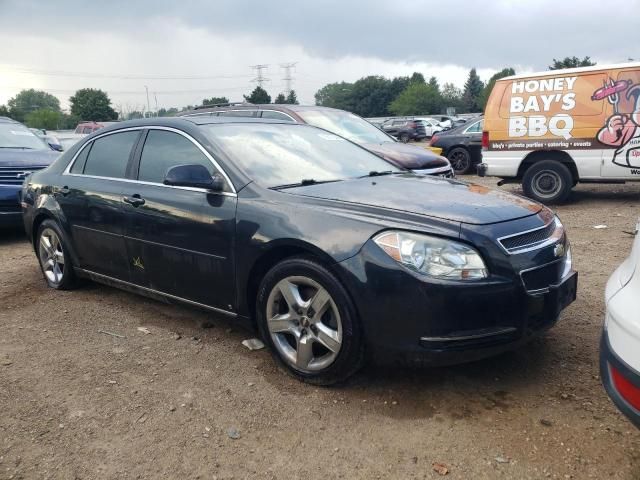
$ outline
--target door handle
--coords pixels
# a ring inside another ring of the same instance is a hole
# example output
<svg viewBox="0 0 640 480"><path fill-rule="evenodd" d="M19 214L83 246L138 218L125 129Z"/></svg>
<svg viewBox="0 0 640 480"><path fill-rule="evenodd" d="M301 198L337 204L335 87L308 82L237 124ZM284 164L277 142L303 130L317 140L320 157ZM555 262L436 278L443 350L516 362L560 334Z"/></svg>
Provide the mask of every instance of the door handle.
<svg viewBox="0 0 640 480"><path fill-rule="evenodd" d="M137 194L136 194L131 197L124 197L123 200L124 202L129 204L133 206L133 207L137 207L145 204L145 200L142 198Z"/></svg>
<svg viewBox="0 0 640 480"><path fill-rule="evenodd" d="M58 189L58 193L62 194L64 196L68 195L70 192L70 188L69 190L68 186L63 186L63 187Z"/></svg>

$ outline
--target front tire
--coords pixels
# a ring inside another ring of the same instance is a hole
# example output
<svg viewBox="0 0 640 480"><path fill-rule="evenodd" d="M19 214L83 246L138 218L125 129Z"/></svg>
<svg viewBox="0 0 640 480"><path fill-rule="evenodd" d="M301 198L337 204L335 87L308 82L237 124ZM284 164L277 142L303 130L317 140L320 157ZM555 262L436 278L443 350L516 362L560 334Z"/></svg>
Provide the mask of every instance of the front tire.
<svg viewBox="0 0 640 480"><path fill-rule="evenodd" d="M60 290L67 290L73 288L76 283L76 279L68 250L65 243L65 238L56 222L52 220L45 220L39 227L36 239L36 250L38 259L45 279L49 287Z"/></svg>
<svg viewBox="0 0 640 480"><path fill-rule="evenodd" d="M405 133L404 133L399 136L399 140L403 143L408 143L410 139L410 138L409 134Z"/></svg>
<svg viewBox="0 0 640 480"><path fill-rule="evenodd" d="M362 330L349 295L335 276L316 260L306 257L294 257L285 260L275 266L266 274L259 287L256 308L257 325L261 335L277 363L290 374L301 381L317 385L329 385L341 382L353 374L361 367L364 357Z"/></svg>
<svg viewBox="0 0 640 480"><path fill-rule="evenodd" d="M471 156L470 152L465 148L461 147L457 147L452 149L447 156L457 176L458 175L463 175L469 172L472 163Z"/></svg>
<svg viewBox="0 0 640 480"><path fill-rule="evenodd" d="M522 184L524 192L526 196L544 204L552 204L564 202L569 196L574 183L573 177L567 166L560 162L553 160L544 160L535 163L527 169L523 177Z"/></svg>

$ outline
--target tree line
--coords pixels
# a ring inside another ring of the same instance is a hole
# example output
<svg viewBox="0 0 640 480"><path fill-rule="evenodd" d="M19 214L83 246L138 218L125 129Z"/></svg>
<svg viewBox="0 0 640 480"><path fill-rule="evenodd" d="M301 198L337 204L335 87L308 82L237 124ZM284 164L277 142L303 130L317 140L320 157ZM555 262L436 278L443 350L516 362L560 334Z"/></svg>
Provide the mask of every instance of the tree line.
<svg viewBox="0 0 640 480"><path fill-rule="evenodd" d="M515 69L508 67L496 73L485 83L478 76L475 68L471 69L462 90L451 83L440 84L437 78L433 76L427 81L422 73L388 79L381 76L366 76L352 83L340 82L327 84L316 92L315 101L317 105L347 110L364 117L417 115L445 113L448 107L455 108L456 113L481 113L497 80L515 74ZM29 89L23 90L5 104L0 106L0 116L8 116L30 127L54 130L75 128L80 121L107 121L120 119L125 120L150 116L172 116L180 112L194 109L193 105L177 108L161 108L156 112L133 111L119 114L112 106L107 93L99 89L82 88L69 98L70 113L63 112L57 97L44 91ZM588 56L581 59L575 56L562 59L554 59L548 70L596 65ZM270 104L272 99L264 88L257 86L249 95L243 95L245 102L257 104ZM273 103L284 104L298 104L296 92L292 89L287 95L279 92ZM227 97L214 97L202 99L202 106L229 103Z"/></svg>

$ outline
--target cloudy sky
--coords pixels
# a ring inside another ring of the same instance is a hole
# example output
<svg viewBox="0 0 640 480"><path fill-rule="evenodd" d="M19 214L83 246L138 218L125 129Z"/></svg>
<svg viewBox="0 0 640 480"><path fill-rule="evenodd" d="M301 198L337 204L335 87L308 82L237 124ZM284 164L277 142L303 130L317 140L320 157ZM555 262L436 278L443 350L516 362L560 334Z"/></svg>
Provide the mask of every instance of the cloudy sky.
<svg viewBox="0 0 640 480"><path fill-rule="evenodd" d="M118 110L142 109L146 103L145 85L149 90L151 108L178 106L200 103L203 97L224 96L238 101L255 86L251 65L268 63L266 88L273 97L285 89L283 63L296 62L293 85L302 103L314 103L314 93L327 82L352 81L367 75L400 76L417 71L462 86L470 67L476 67L483 80L508 65L520 72L544 70L553 58L588 55L601 64L640 59L640 0L535 0L442 1L412 0L315 0L311 1L193 0L112 0L104 1L0 0L0 105L24 88L39 88L56 95L66 108L69 96L78 88L89 87L106 89Z"/></svg>

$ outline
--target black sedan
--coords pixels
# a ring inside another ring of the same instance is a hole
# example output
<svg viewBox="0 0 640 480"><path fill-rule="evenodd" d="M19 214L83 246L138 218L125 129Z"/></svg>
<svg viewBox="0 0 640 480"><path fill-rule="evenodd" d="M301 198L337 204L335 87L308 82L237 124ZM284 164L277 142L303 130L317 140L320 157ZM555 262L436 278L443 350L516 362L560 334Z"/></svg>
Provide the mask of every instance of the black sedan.
<svg viewBox="0 0 640 480"><path fill-rule="evenodd" d="M198 306L256 326L278 362L295 377L316 384L336 383L354 373L366 358L417 364L458 362L482 357L515 347L555 323L561 310L575 298L577 280L563 226L549 209L525 199L456 180L419 175L400 169L359 146L329 132L306 125L245 119L190 117L123 122L90 135L69 150L50 167L27 178L22 193L24 222L49 287L69 290L83 277L157 298Z"/></svg>
<svg viewBox="0 0 640 480"><path fill-rule="evenodd" d="M458 127L435 134L430 141L430 146L442 149L442 155L448 158L456 174L461 175L469 173L474 171L473 167L481 162L482 158L482 136L483 118L478 118L469 121Z"/></svg>

